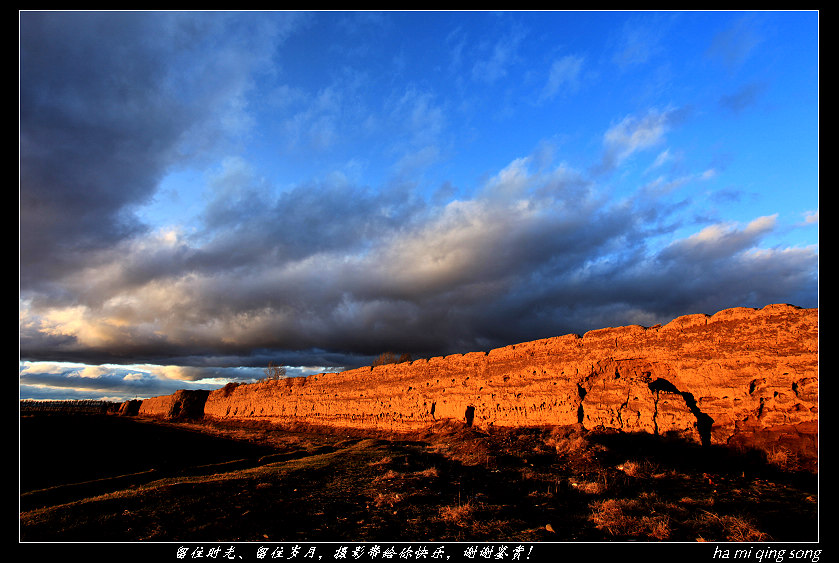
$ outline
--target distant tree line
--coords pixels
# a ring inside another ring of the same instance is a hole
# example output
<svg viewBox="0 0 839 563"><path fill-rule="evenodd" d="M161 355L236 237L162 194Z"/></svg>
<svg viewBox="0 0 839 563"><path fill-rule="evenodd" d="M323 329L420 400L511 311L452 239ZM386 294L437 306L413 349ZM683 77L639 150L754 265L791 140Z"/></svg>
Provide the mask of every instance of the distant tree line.
<svg viewBox="0 0 839 563"><path fill-rule="evenodd" d="M20 400L20 414L105 414L118 413L121 403L99 400L60 400L50 401Z"/></svg>

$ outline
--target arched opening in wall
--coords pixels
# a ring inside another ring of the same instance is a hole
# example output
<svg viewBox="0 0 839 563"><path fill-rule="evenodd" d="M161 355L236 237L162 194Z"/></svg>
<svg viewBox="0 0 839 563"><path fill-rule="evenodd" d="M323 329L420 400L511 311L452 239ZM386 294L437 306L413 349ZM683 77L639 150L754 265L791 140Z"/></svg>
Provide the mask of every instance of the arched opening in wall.
<svg viewBox="0 0 839 563"><path fill-rule="evenodd" d="M580 401L579 405L577 409L577 422L581 425L584 421L584 408L583 404L585 397L587 393L586 389L578 383L577 385L578 393Z"/></svg>
<svg viewBox="0 0 839 563"><path fill-rule="evenodd" d="M434 418L436 407L436 402L432 402L430 413L431 417Z"/></svg>
<svg viewBox="0 0 839 563"><path fill-rule="evenodd" d="M475 407L470 405L471 406L467 406L465 414L465 422L467 427L471 427L473 425L475 412Z"/></svg>
<svg viewBox="0 0 839 563"><path fill-rule="evenodd" d="M711 431L714 420L708 415L700 410L694 397L690 392L682 392L674 385L670 382L662 378L658 378L648 384L650 390L657 393L662 392L672 393L680 395L684 400L687 407L696 418L696 426L702 445L710 445Z"/></svg>

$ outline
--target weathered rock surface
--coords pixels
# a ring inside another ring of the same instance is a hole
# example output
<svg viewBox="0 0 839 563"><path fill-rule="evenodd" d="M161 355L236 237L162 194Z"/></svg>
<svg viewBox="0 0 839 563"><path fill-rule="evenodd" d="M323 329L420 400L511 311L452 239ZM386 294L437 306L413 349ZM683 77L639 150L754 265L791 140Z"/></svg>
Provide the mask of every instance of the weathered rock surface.
<svg viewBox="0 0 839 563"><path fill-rule="evenodd" d="M704 444L721 444L795 436L796 448L812 455L817 448L818 398L818 309L803 309L788 305L770 305L761 309L733 308L710 315L688 315L655 327L629 326L591 331L582 336L569 335L508 346L494 350L297 378L228 387L211 392L203 406L205 416L220 419L254 419L400 431L425 427L449 418L480 428L580 424L589 429L600 427L657 434L676 434ZM172 408L164 396L144 401L140 413L159 413Z"/></svg>

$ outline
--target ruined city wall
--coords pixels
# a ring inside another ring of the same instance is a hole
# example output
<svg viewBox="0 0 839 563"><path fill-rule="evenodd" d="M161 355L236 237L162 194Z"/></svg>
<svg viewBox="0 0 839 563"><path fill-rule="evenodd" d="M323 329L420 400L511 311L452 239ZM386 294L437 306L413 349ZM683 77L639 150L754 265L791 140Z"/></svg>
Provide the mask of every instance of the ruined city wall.
<svg viewBox="0 0 839 563"><path fill-rule="evenodd" d="M677 434L705 444L727 444L737 435L791 435L816 449L818 413L818 309L803 309L787 305L771 305L761 309L735 308L708 315L687 315L662 326L608 328L513 345L494 350L355 369L343 372L233 386L211 392L204 403L204 416L230 420L262 420L400 431L427 427L439 421L454 420L479 428L582 424L587 430L599 427L656 434ZM141 411L149 412L167 408L162 397L152 407L144 402Z"/></svg>

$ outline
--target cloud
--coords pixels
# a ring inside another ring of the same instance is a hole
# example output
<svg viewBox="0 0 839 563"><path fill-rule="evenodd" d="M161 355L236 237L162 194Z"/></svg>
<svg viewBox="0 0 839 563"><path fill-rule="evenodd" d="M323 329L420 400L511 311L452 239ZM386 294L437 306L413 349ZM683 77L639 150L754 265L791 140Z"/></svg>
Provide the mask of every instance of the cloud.
<svg viewBox="0 0 839 563"><path fill-rule="evenodd" d="M719 101L720 106L736 114L738 114L755 105L758 99L761 95L767 89L767 85L762 82L751 82L744 85L738 90L732 94L722 96Z"/></svg>
<svg viewBox="0 0 839 563"><path fill-rule="evenodd" d="M100 250L143 233L145 227L130 210L149 201L162 177L172 165L223 147L220 140L234 138L249 126L248 116L243 109L251 86L250 73L270 61L254 53L271 52L262 46L285 37L295 16L242 20L235 13L214 17L206 13L68 12L21 12L20 17L20 174L21 280L24 285L42 283L66 269L72 269L82 253ZM212 43L212 52L201 47Z"/></svg>
<svg viewBox="0 0 839 563"><path fill-rule="evenodd" d="M333 84L322 89L310 97L304 94L297 94L285 91L282 92L284 103L290 104L296 101L298 109L283 122L283 139L287 147L292 148L314 149L319 152L327 150L339 140L339 130L342 126L341 116L345 112L347 103L343 91Z"/></svg>
<svg viewBox="0 0 839 563"><path fill-rule="evenodd" d="M662 254L663 258L676 255L706 263L719 258L727 258L754 247L759 239L773 230L777 222L777 215L756 218L741 229L732 223L710 225L690 237L674 242Z"/></svg>
<svg viewBox="0 0 839 563"><path fill-rule="evenodd" d="M551 99L558 95L561 91L574 92L580 87L581 74L584 61L583 57L571 55L567 55L553 62L549 73L547 82L541 94L542 99Z"/></svg>
<svg viewBox="0 0 839 563"><path fill-rule="evenodd" d="M710 180L716 177L718 174L717 170L713 168L709 168L702 172L700 176L701 181L702 180Z"/></svg>
<svg viewBox="0 0 839 563"><path fill-rule="evenodd" d="M170 394L180 389L214 389L223 386L227 380L241 379L232 370L225 374L225 379L206 379L193 383L187 380L159 377L155 371L162 368L157 367L108 365L94 366L73 363L43 362L22 362L19 371L20 399L52 399L58 394L67 399L94 399L120 401L136 397L141 398Z"/></svg>
<svg viewBox="0 0 839 563"><path fill-rule="evenodd" d="M375 191L344 183L304 184L274 196L262 190L257 201L241 198L238 191L220 189L211 208L227 209L231 216L208 214L206 230L194 238L159 232L122 243L61 282L72 302L34 293L22 308L21 357L50 357L102 363L129 356L135 361L176 366L154 374L186 381L202 379L213 364L264 366L270 360L290 365L360 366L385 349L422 355L462 352L595 328L607 318L611 324L651 318L663 323L687 310L712 312L738 303L760 306L792 292L807 306L814 299L817 255L813 249L766 250L759 243L776 229L777 216L758 218L743 227L731 224L710 225L688 237L662 245L681 223L644 188L629 200L611 203L599 197L594 185L565 164L546 166L542 159L530 156L513 160L470 198L432 204L403 189ZM662 115L656 113L624 130L647 128L655 132ZM628 145L639 151L655 134L633 141L630 133ZM765 282L763 270L770 265L779 283ZM249 221L233 221L241 211Z"/></svg>
<svg viewBox="0 0 839 563"><path fill-rule="evenodd" d="M624 71L630 67L647 63L662 50L661 44L661 37L668 24L659 17L652 19L647 17L630 19L624 24L616 41L616 46L612 59L614 63Z"/></svg>
<svg viewBox="0 0 839 563"><path fill-rule="evenodd" d="M472 70L472 76L474 80L489 83L494 83L508 75L509 68L518 61L518 54L519 46L527 34L521 29L516 27L499 38L496 42L489 46L490 53L474 63Z"/></svg>
<svg viewBox="0 0 839 563"><path fill-rule="evenodd" d="M742 65L761 41L761 37L758 31L757 24L753 17L745 17L736 21L725 29L717 33L713 38L707 50L708 56L723 63L728 69L733 71Z"/></svg>
<svg viewBox="0 0 839 563"><path fill-rule="evenodd" d="M441 135L446 130L446 109L438 103L433 94L410 86L388 103L385 109L387 118L387 127L398 133L398 137L408 148L424 147L438 143Z"/></svg>
<svg viewBox="0 0 839 563"><path fill-rule="evenodd" d="M604 152L600 166L600 170L610 170L620 165L634 154L658 146L664 139L666 134L679 113L677 110L670 109L663 111L653 109L640 117L632 115L628 116L607 130L603 137Z"/></svg>
<svg viewBox="0 0 839 563"><path fill-rule="evenodd" d="M666 149L659 154L651 166L651 168L658 168L662 166L666 163L672 161L674 157L670 153L670 149Z"/></svg>

